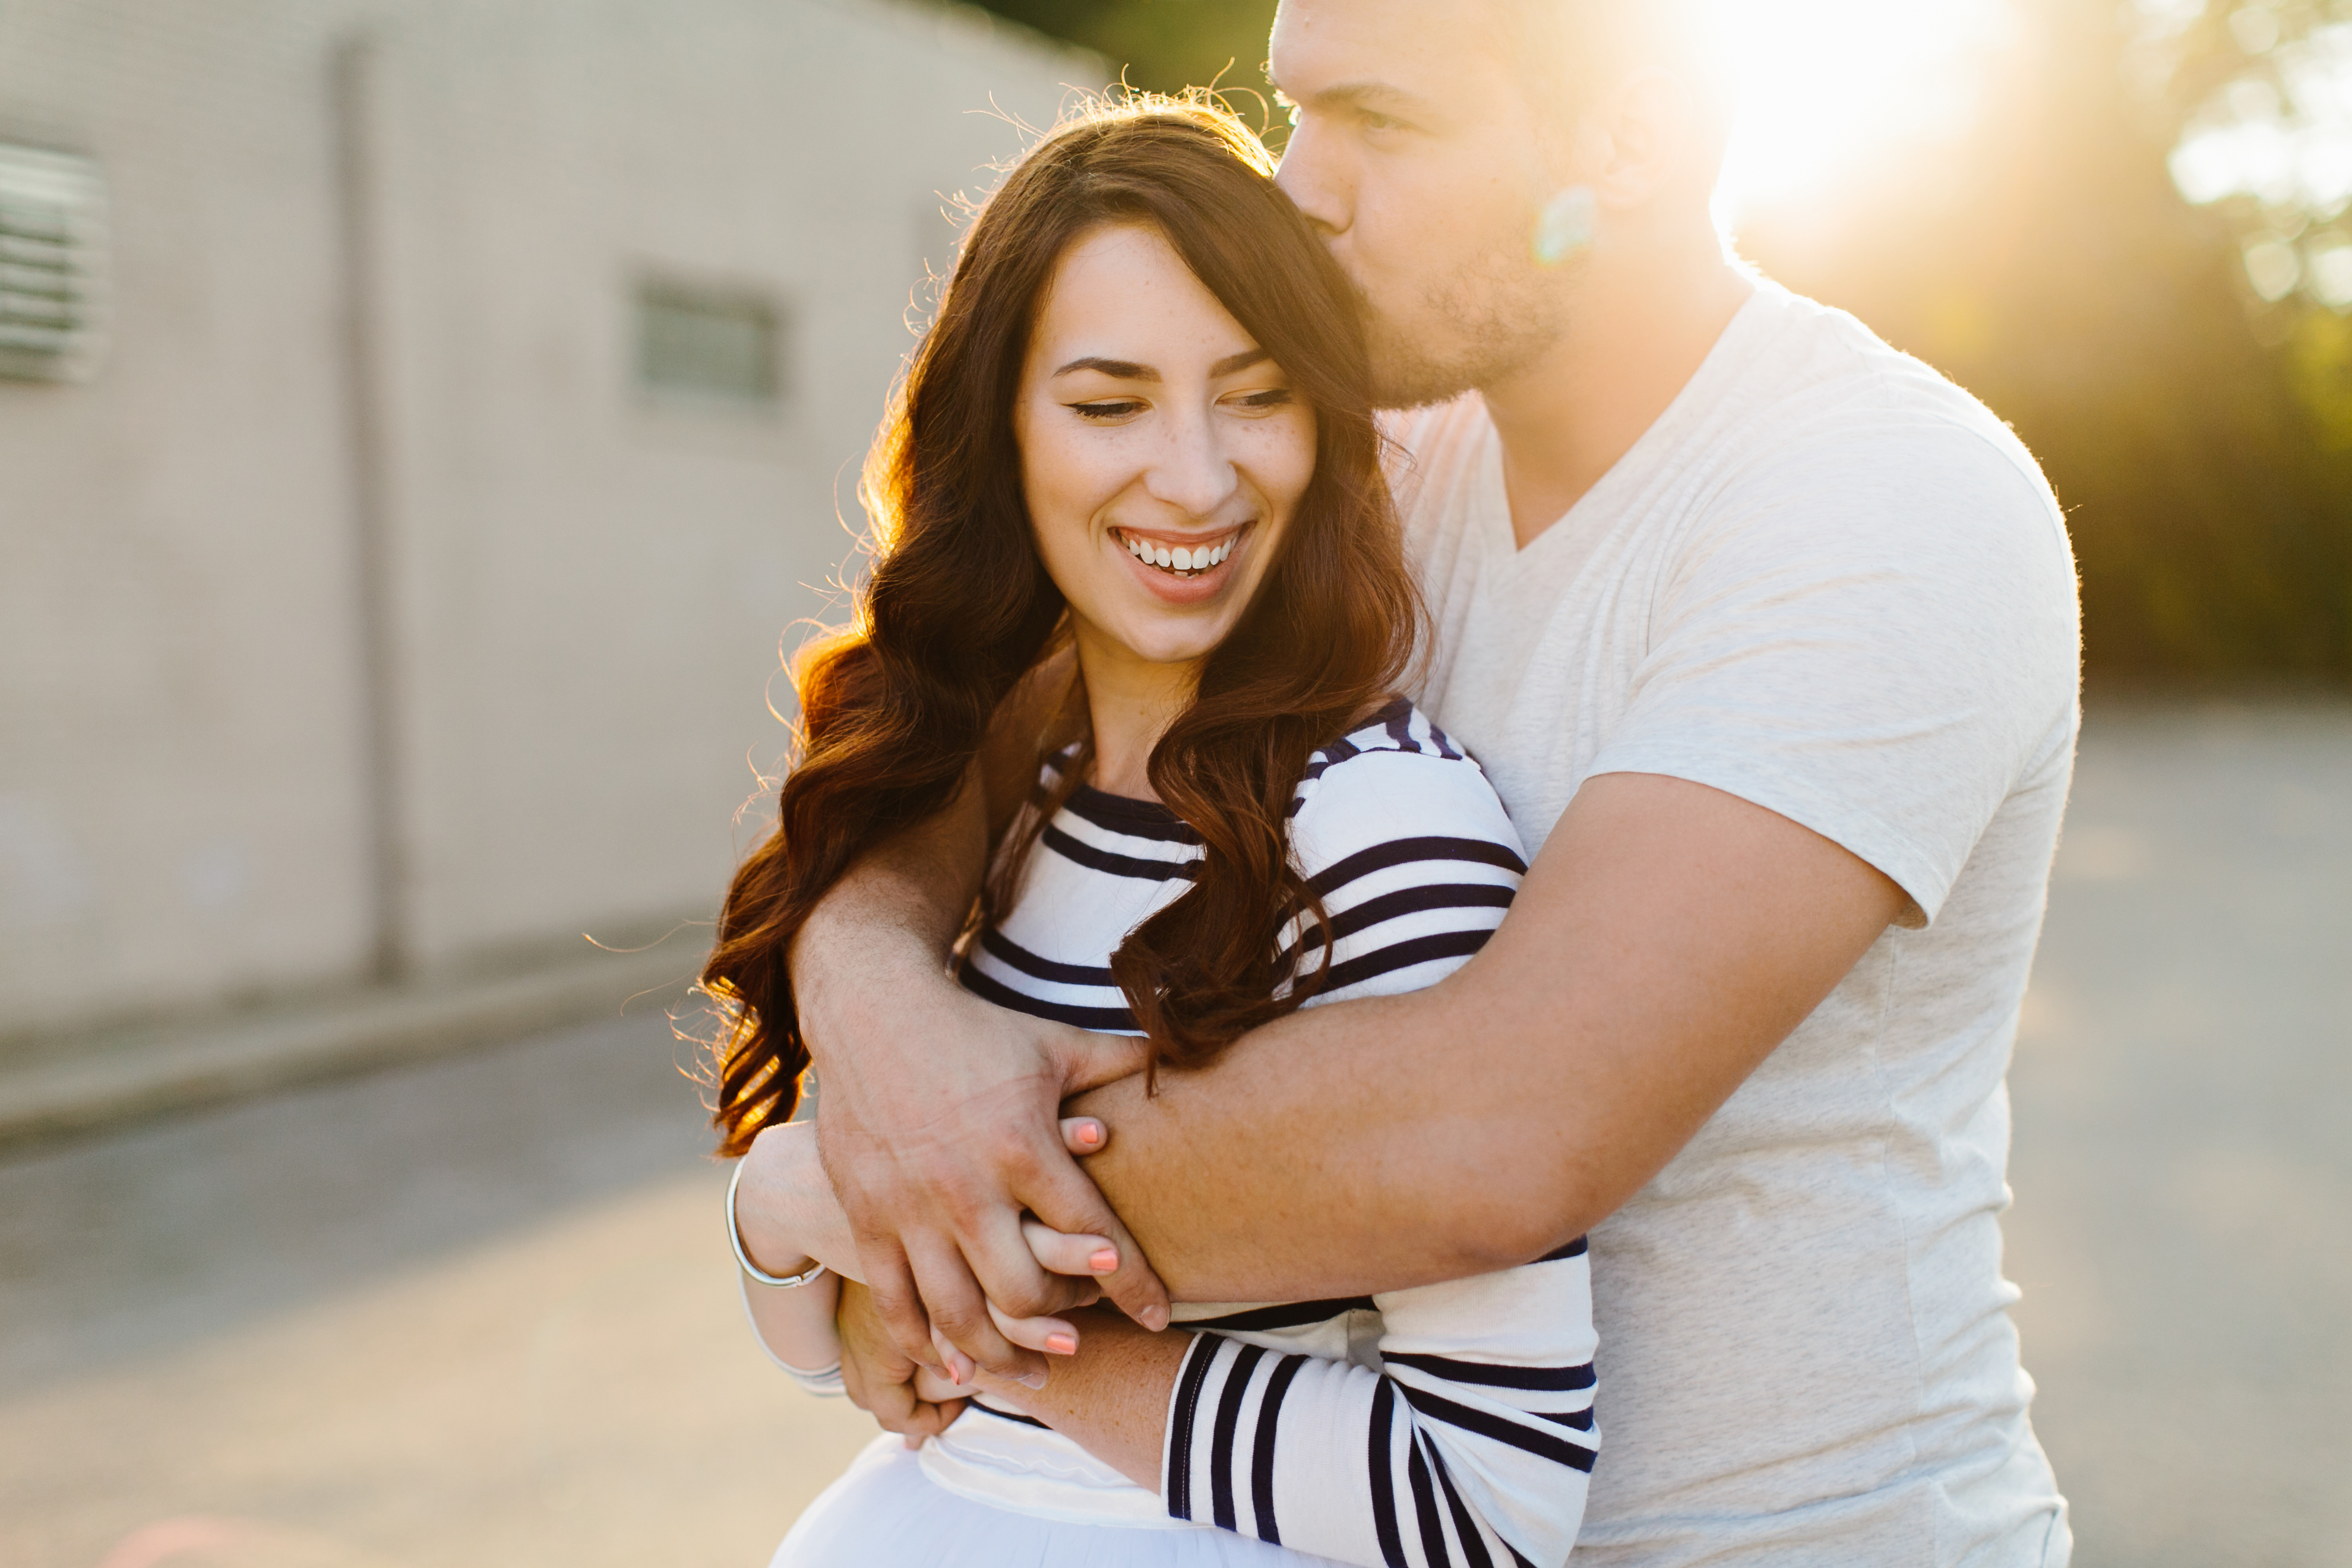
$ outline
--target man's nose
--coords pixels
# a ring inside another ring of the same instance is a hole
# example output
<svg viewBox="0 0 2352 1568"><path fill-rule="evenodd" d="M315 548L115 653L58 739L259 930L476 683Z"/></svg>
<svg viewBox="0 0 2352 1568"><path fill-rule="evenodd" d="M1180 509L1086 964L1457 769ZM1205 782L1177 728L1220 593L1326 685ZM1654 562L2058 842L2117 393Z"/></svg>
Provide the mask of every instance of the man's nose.
<svg viewBox="0 0 2352 1568"><path fill-rule="evenodd" d="M1351 221L1346 186L1336 163L1330 141L1318 131L1312 117L1303 117L1289 136L1276 172L1276 183L1326 240L1347 230Z"/></svg>
<svg viewBox="0 0 2352 1568"><path fill-rule="evenodd" d="M1171 423L1166 440L1146 477L1146 490L1154 500L1195 518L1207 518L1227 500L1236 488L1237 477L1234 464L1219 444L1212 419L1204 414Z"/></svg>

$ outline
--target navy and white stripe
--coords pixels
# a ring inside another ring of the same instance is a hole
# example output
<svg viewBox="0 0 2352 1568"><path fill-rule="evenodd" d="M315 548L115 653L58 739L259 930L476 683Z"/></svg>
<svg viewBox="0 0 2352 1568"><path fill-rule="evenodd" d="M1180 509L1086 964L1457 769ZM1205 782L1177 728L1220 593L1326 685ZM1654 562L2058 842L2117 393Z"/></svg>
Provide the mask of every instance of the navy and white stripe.
<svg viewBox="0 0 2352 1568"><path fill-rule="evenodd" d="M1302 1321L1300 1309L1178 1310L1180 1326L1197 1331L1171 1398L1162 1486L1170 1513L1339 1561L1387 1568L1561 1563L1573 1545L1598 1446L1588 1258L1580 1240L1528 1266L1465 1280L1304 1307L1334 1314Z"/></svg>
<svg viewBox="0 0 2352 1568"><path fill-rule="evenodd" d="M1482 773L1425 717L1400 699L1356 731L1315 753L1292 798L1293 858L1321 900L1335 936L1330 970L1308 1005L1419 989L1457 966L1496 929L1525 868L1520 844ZM958 969L966 988L1001 1005L1101 1032L1138 1033L1131 1013L1111 977L1108 960L1127 932L1188 889L1202 850L1199 836L1163 805L1111 795L1081 784L1045 826L1032 852L1016 907L970 942ZM1297 971L1303 979L1321 969L1323 928L1311 922L1282 933L1286 951L1306 939Z"/></svg>
<svg viewBox="0 0 2352 1568"><path fill-rule="evenodd" d="M1171 1401L1163 1497L1170 1514L1346 1563L1389 1568L1560 1563L1575 1540L1594 1453L1592 1334L1588 1264L1580 1240L1536 1263L1494 1275L1369 1297L1297 1303L1178 1307L1179 1325L1195 1333ZM1525 869L1522 847L1482 772L1425 717L1402 700L1313 756L1291 805L1293 861L1323 900L1331 931L1330 970L1307 1005L1420 989L1458 968L1497 927ZM970 942L959 969L967 988L1007 1006L1099 1031L1136 1032L1108 962L1127 931L1190 888L1201 839L1166 808L1079 787L1043 830L1013 910ZM1322 965L1323 930L1292 928L1302 977Z"/></svg>

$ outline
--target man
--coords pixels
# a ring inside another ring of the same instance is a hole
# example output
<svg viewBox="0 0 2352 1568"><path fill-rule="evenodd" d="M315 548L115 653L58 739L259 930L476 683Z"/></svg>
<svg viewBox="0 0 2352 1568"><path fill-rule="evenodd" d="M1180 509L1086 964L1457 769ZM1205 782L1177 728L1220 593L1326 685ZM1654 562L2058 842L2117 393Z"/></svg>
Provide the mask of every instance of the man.
<svg viewBox="0 0 2352 1568"><path fill-rule="evenodd" d="M1726 260L1707 211L1722 137L1687 39L1657 0L1285 0L1273 33L1272 69L1297 118L1280 178L1362 290L1384 402L1408 408L1400 500L1439 627L1423 705L1487 767L1535 859L1502 929L1459 974L1422 993L1295 1014L1148 1100L1132 1079L1099 1089L1076 1075L1083 1052L1053 1026L984 1007L944 979L942 958L975 887L1001 777L845 883L801 938L794 972L823 1084L820 1139L873 1285L844 1308L852 1381L889 1425L919 1433L949 1416L903 1386L940 1335L990 1371L1035 1377L1044 1365L999 1334L983 1295L1013 1318L1055 1311L1077 1299L1031 1264L1017 1218L1118 1237L1122 1264L1104 1287L1150 1328L1167 1321L1156 1273L1182 1300L1282 1300L1355 1295L1516 1265L1590 1231L1605 1439L1579 1552L1619 1563L2063 1563L2071 1549L2063 1504L2032 1431L1999 1253L2008 1127L2003 1079L2072 762L2078 647L2071 563L2058 511L2029 455L1980 405L1843 317L1752 279ZM1082 1176L1060 1152L1057 1103L1081 1089L1112 1136ZM758 1252L762 1184L755 1149L741 1216Z"/></svg>

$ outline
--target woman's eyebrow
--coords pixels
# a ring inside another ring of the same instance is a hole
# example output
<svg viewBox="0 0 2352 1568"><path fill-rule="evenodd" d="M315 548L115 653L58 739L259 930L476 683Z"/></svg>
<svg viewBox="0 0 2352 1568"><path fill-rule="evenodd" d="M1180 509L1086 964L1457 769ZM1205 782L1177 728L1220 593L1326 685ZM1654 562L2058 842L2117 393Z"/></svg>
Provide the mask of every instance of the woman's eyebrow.
<svg viewBox="0 0 2352 1568"><path fill-rule="evenodd" d="M1163 378L1155 368L1134 362L1121 361L1100 356L1087 356L1067 363L1052 374L1056 377L1082 371L1093 371L1116 379L1158 383ZM1254 366L1270 358L1265 349L1254 347L1217 361L1210 369L1210 379L1217 379Z"/></svg>
<svg viewBox="0 0 2352 1568"><path fill-rule="evenodd" d="M1056 377L1089 369L1119 380L1158 382L1162 379L1156 369L1132 362L1116 360L1099 356L1087 356L1067 363L1052 374Z"/></svg>

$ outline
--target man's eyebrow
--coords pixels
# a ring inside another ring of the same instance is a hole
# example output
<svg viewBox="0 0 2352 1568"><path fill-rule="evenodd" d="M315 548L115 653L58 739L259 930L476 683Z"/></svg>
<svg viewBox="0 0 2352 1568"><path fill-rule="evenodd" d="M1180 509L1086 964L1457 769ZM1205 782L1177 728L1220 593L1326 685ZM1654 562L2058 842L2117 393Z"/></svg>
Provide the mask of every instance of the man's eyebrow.
<svg viewBox="0 0 2352 1568"><path fill-rule="evenodd" d="M1156 369L1132 362L1116 360L1099 356L1087 356L1070 362L1058 368L1053 374L1056 377L1085 370L1092 370L1117 379L1135 381L1158 382L1162 379Z"/></svg>
<svg viewBox="0 0 2352 1568"><path fill-rule="evenodd" d="M1313 93L1307 102L1313 107L1332 108L1384 106L1423 115L1433 111L1435 105L1429 100L1388 82L1373 79L1336 84ZM1276 89L1286 100L1297 101L1295 96Z"/></svg>

